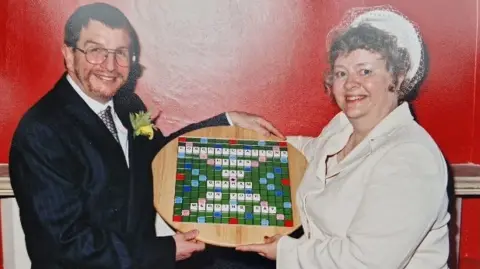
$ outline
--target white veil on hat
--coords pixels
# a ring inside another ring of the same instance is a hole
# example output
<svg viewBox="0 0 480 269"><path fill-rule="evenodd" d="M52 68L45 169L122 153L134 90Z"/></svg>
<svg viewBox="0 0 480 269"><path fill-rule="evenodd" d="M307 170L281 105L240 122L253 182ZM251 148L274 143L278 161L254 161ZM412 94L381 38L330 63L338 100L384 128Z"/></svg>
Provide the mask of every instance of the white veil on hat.
<svg viewBox="0 0 480 269"><path fill-rule="evenodd" d="M425 65L424 61L425 57L421 35L416 24L409 20L402 14L390 6L373 6L375 7L357 8L352 8L346 12L341 22L328 33L327 38L327 47L329 49L335 34L346 32L349 28L357 26L361 24L367 24L391 34L397 38L397 46L406 49L410 58L410 69L406 75L405 80L405 92L409 92L416 87L418 83L422 80L425 73Z"/></svg>

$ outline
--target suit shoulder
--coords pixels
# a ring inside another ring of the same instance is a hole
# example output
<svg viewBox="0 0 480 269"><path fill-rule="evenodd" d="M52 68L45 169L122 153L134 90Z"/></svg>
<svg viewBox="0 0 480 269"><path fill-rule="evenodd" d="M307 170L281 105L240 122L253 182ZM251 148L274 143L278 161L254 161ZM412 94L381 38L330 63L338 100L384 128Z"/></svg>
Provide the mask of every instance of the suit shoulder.
<svg viewBox="0 0 480 269"><path fill-rule="evenodd" d="M20 135L26 132L32 132L32 131L42 127L45 128L50 128L54 129L54 125L58 119L58 117L64 113L63 109L62 101L60 100L56 90L52 89L42 97L27 110L20 119L15 132L14 136Z"/></svg>

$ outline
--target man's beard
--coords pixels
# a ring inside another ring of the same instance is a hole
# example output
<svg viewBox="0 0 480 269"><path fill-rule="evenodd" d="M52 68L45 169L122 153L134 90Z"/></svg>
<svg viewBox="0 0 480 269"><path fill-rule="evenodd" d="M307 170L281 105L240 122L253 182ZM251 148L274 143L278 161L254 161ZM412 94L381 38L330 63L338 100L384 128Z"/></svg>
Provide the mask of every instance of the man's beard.
<svg viewBox="0 0 480 269"><path fill-rule="evenodd" d="M125 83L124 79L118 72L114 71L115 72L110 72L109 76L114 77L114 79L110 82L115 85L118 84L118 86L116 89L109 91L103 91L98 88L100 87L94 87L91 82L92 78L100 81L102 80L96 76L94 70L90 70L82 77L78 69L75 69L75 73L78 78L82 78L81 83L82 83L85 90L96 96L107 100L112 98Z"/></svg>

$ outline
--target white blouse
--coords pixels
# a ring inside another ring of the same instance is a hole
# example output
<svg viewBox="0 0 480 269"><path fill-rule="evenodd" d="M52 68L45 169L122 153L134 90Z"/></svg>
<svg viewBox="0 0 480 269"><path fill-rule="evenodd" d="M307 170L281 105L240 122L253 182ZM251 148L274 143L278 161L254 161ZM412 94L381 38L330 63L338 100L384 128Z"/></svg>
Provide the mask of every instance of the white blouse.
<svg viewBox="0 0 480 269"><path fill-rule="evenodd" d="M449 251L448 222L450 217L447 211L448 203L446 188L448 178L446 163L438 147L426 131L414 121L406 102L398 107L376 126L365 139L337 164L336 158L330 158L327 171L326 162L327 156L334 155L345 146L353 130L351 125L344 114L340 113L328 124L318 138L304 137L288 137L287 141L303 153L309 162L307 169L297 194L297 205L305 233L299 240L284 235L279 241L277 251L277 269L323 269L338 268L345 269L378 268L439 269L448 268L447 263Z"/></svg>

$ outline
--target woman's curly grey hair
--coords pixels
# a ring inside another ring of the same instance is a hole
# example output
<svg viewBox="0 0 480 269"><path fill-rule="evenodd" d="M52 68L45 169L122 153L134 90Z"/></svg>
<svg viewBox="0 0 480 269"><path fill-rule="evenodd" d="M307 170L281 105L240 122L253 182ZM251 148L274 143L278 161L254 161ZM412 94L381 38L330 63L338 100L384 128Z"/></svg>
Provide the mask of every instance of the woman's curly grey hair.
<svg viewBox="0 0 480 269"><path fill-rule="evenodd" d="M331 44L328 57L329 65L329 70L327 70L325 78L325 87L329 92L333 83L333 70L334 64L338 57L349 53L358 49L363 49L371 52L380 54L386 61L386 67L392 76L395 87L399 86L398 98L401 103L409 92L409 81L406 79L398 86L398 78L407 74L411 65L409 54L406 48L398 47L396 37L384 31L367 24L361 24L355 27L349 28L346 32L338 33Z"/></svg>

